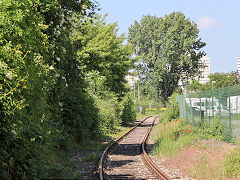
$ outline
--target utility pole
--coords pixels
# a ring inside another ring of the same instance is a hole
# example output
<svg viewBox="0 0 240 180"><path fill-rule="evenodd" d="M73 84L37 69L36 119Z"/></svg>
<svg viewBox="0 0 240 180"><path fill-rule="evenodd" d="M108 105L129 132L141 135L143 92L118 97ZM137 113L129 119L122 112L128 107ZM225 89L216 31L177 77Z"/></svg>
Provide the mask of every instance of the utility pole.
<svg viewBox="0 0 240 180"><path fill-rule="evenodd" d="M134 100L135 98L135 80L134 82Z"/></svg>
<svg viewBox="0 0 240 180"><path fill-rule="evenodd" d="M138 85L138 101L140 101L140 91L139 82Z"/></svg>
<svg viewBox="0 0 240 180"><path fill-rule="evenodd" d="M212 91L213 89L213 84L217 82L216 81L212 81Z"/></svg>

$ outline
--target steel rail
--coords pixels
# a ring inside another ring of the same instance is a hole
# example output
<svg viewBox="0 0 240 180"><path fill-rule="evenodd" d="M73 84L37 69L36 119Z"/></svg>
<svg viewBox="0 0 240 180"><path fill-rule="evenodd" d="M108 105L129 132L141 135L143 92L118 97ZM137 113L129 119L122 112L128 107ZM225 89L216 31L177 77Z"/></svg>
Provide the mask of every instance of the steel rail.
<svg viewBox="0 0 240 180"><path fill-rule="evenodd" d="M147 119L153 116L149 116L145 118L140 122L132 128L126 133L120 137L112 143L106 148L105 149L102 154L99 162L98 173L99 171L99 176L100 180L104 180L104 174L103 167L104 169L103 165L105 158L110 149L111 148L116 144L127 135L131 132L137 127L141 124Z"/></svg>
<svg viewBox="0 0 240 180"><path fill-rule="evenodd" d="M146 152L145 148L146 142L148 139L151 131L154 125L157 118L156 116L154 120L154 121L151 125L151 126L148 130L148 132L147 132L141 145L142 149L142 153L141 155L144 160L146 163L146 164L150 169L157 177L158 179L171 180L171 178L167 175L160 169L155 164L151 159Z"/></svg>

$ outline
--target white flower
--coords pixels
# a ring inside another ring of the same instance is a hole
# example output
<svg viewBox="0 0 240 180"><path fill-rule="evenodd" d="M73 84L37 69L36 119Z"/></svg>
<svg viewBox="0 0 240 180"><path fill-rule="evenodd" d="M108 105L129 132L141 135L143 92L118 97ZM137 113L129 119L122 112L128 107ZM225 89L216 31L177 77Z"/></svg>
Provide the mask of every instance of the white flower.
<svg viewBox="0 0 240 180"><path fill-rule="evenodd" d="M59 102L59 106L62 107L63 105L63 103Z"/></svg>
<svg viewBox="0 0 240 180"><path fill-rule="evenodd" d="M12 77L12 72L8 72L6 75L7 78L11 80L13 76Z"/></svg>
<svg viewBox="0 0 240 180"><path fill-rule="evenodd" d="M68 84L66 84L66 87L68 87Z"/></svg>
<svg viewBox="0 0 240 180"><path fill-rule="evenodd" d="M53 50L52 54L55 54L55 51Z"/></svg>
<svg viewBox="0 0 240 180"><path fill-rule="evenodd" d="M60 60L59 56L58 58L56 58L57 61L61 61Z"/></svg>
<svg viewBox="0 0 240 180"><path fill-rule="evenodd" d="M62 79L66 80L67 79L63 76L62 75Z"/></svg>
<svg viewBox="0 0 240 180"><path fill-rule="evenodd" d="M0 60L0 68L3 68L3 64Z"/></svg>
<svg viewBox="0 0 240 180"><path fill-rule="evenodd" d="M63 108L61 108L60 111L63 111Z"/></svg>
<svg viewBox="0 0 240 180"><path fill-rule="evenodd" d="M54 68L52 65L48 68L51 70L55 69Z"/></svg>
<svg viewBox="0 0 240 180"><path fill-rule="evenodd" d="M60 77L60 74L57 73L55 76L56 77Z"/></svg>

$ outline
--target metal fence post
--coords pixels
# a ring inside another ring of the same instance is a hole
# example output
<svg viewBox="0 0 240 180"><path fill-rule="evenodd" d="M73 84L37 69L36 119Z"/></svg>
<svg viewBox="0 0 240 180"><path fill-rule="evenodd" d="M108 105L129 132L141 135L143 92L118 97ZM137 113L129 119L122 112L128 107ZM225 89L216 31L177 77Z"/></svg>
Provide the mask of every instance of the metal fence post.
<svg viewBox="0 0 240 180"><path fill-rule="evenodd" d="M229 129L230 133L229 131L230 139L231 141L232 139L232 132L231 119L231 103L230 98L231 100L230 95L230 86L228 86L228 97L229 105L228 103L229 109Z"/></svg>
<svg viewBox="0 0 240 180"><path fill-rule="evenodd" d="M191 97L189 93L190 106L190 112L192 123L193 124L194 124L193 113L192 112L192 108Z"/></svg>
<svg viewBox="0 0 240 180"><path fill-rule="evenodd" d="M218 88L218 94L219 108L219 114L221 118L221 110L220 97L220 88Z"/></svg>
<svg viewBox="0 0 240 180"><path fill-rule="evenodd" d="M202 114L202 107L201 98L201 94L199 100L200 98L200 118L202 122L202 117L203 119Z"/></svg>
<svg viewBox="0 0 240 180"><path fill-rule="evenodd" d="M209 116L207 112L207 101L208 103L207 98L207 91L205 91L206 100L205 104L205 108L206 116L208 116L209 118ZM207 118L206 119L207 121Z"/></svg>
<svg viewBox="0 0 240 180"><path fill-rule="evenodd" d="M214 102L213 93L213 89L211 93L212 97L212 117L213 119L215 115L214 114Z"/></svg>

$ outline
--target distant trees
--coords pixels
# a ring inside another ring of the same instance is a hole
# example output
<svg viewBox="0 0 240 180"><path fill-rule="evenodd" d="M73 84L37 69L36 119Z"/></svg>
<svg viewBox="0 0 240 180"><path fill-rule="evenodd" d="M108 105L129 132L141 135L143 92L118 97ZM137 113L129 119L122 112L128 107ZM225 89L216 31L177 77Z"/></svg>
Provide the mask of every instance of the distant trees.
<svg viewBox="0 0 240 180"><path fill-rule="evenodd" d="M236 72L225 73L215 72L217 73L210 74L209 79L210 77L210 81L205 84L202 84L195 80L187 85L187 89L190 91L194 91L194 92L207 90L211 90L213 85L213 89L226 87L228 86L232 86L236 84L240 83L240 81ZM214 83L211 82L215 81L214 82Z"/></svg>
<svg viewBox="0 0 240 180"><path fill-rule="evenodd" d="M163 17L165 18L146 15L148 16L143 16L140 22L135 21L135 22L129 29L128 41L136 47L136 54L142 58L138 63L138 69L142 83L152 87L153 87L155 98L161 101L165 104L168 102L168 97L170 97L178 86L179 80L184 76L190 76L198 72L199 66L199 60L205 53L199 50L206 45L201 40L198 35L199 31L196 24L185 17L183 13L179 12L175 12Z"/></svg>

